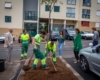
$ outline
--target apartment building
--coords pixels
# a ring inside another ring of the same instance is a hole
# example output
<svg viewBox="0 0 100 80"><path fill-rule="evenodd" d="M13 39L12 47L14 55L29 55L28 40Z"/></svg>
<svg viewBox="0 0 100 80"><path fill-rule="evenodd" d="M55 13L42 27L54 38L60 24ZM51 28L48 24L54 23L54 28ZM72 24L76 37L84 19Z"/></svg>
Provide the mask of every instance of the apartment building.
<svg viewBox="0 0 100 80"><path fill-rule="evenodd" d="M48 22L49 12L49 10L48 5L42 4L40 4L40 0L0 0L0 30L0 34L3 33L7 32L8 28L13 28L14 30L14 34L16 38L17 38L20 32L22 32L23 27L24 28L27 29L28 32L32 33L32 31L34 31L38 32L39 30L39 21L42 22ZM81 30L91 30L92 27L97 27L95 28L100 29L100 0L58 0L58 2L55 5L53 11L52 9L51 18L51 30L58 30L66 28L79 28ZM59 1L60 1L64 4L61 4Z"/></svg>

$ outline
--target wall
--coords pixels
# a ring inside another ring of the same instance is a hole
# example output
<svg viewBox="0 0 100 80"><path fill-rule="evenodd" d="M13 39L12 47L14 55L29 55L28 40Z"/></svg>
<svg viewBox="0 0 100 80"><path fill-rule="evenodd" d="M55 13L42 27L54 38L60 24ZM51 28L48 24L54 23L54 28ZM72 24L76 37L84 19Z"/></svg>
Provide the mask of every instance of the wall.
<svg viewBox="0 0 100 80"><path fill-rule="evenodd" d="M97 4L97 0L91 0L91 7L87 7L83 6L83 0L76 0L76 5L69 5L67 4L67 0L58 0L58 2L54 5L60 6L60 12L54 12L54 10L52 11L51 16L52 19L58 19L69 20L82 21L89 21L96 22L100 22L100 17L96 16L96 11L99 10L100 10L100 4ZM66 17L66 9L67 7L71 7L76 9L75 12L75 16L76 14L75 18L70 18ZM45 4L41 5L40 11L41 9L40 14L41 12L40 17L43 18L48 18L49 16L49 12L45 11ZM83 19L82 16L82 9L90 9L91 10L90 19ZM63 4L58 3L61 1Z"/></svg>
<svg viewBox="0 0 100 80"><path fill-rule="evenodd" d="M82 31L86 30L91 31L93 30L91 29L95 26L95 22L90 22L89 27L85 26L83 26L81 25L81 21L78 21L78 28Z"/></svg>
<svg viewBox="0 0 100 80"><path fill-rule="evenodd" d="M22 29L23 23L23 0L0 0L0 28L15 28ZM5 2L7 1L8 2L12 2L12 9L5 9L4 5L5 7ZM5 20L5 16L11 16L12 18L12 22L10 23L6 23Z"/></svg>
<svg viewBox="0 0 100 80"><path fill-rule="evenodd" d="M22 29L13 28L13 36L14 34L16 41L18 39L19 35L22 31ZM7 33L8 32L8 28L0 28L0 35L4 33Z"/></svg>
<svg viewBox="0 0 100 80"><path fill-rule="evenodd" d="M58 2L54 5L59 6L60 6L60 12L54 12L54 10L52 11L51 16L52 19L60 19L73 20L78 20L78 13L79 5L78 7L79 1L80 0L77 0L77 1L76 5L67 5L67 0L58 0ZM66 9L67 7L71 7L76 8L76 12L75 10L76 14L76 17L74 18L70 18L66 17ZM48 18L49 16L49 12L47 11L45 11L45 4L41 4L40 13L40 18ZM64 4L59 3L62 2Z"/></svg>

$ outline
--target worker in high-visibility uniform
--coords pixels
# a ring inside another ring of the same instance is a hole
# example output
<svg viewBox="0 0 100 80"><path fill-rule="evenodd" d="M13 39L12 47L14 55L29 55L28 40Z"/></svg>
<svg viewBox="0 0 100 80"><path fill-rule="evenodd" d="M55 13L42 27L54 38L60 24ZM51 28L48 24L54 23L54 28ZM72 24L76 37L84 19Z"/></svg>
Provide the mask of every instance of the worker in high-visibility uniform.
<svg viewBox="0 0 100 80"><path fill-rule="evenodd" d="M52 56L50 57L54 57L52 59L55 64L56 62L56 45L53 41L49 41L46 45L45 47L46 49L44 54L45 56L45 60L47 57L48 53L51 54L49 52L51 51L52 52Z"/></svg>
<svg viewBox="0 0 100 80"><path fill-rule="evenodd" d="M23 58L27 59L27 56L29 43L30 38L29 40L29 34L25 31L27 30L23 30L23 34L21 36L21 45L22 49L21 58L20 60L24 59Z"/></svg>
<svg viewBox="0 0 100 80"><path fill-rule="evenodd" d="M32 68L35 69L39 61L40 58L42 65L43 70L44 69L49 69L49 67L46 67L46 64L45 57L41 51L40 50L40 43L41 41L45 41L46 40L46 36L43 40L44 35L45 37L45 32L43 31L41 31L39 35L38 33L33 39L33 52L35 55L35 59L33 63Z"/></svg>

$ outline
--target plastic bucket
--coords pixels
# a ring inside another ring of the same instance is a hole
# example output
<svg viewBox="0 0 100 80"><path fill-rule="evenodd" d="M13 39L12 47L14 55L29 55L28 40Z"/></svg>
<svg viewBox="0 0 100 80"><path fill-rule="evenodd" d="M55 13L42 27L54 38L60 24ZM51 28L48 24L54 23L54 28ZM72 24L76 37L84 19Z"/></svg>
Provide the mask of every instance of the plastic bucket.
<svg viewBox="0 0 100 80"><path fill-rule="evenodd" d="M5 59L0 59L0 72L3 72L5 69Z"/></svg>

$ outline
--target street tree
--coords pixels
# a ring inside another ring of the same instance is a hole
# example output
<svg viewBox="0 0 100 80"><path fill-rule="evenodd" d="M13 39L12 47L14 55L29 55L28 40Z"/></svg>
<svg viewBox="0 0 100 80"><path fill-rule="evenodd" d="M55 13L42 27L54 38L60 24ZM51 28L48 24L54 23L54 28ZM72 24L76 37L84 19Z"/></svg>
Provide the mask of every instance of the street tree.
<svg viewBox="0 0 100 80"><path fill-rule="evenodd" d="M57 0L41 0L41 3L47 5L49 10L49 14L48 27L48 33L52 32L51 31L50 26L51 15L52 11L53 10L56 3L58 2L62 4L63 4L61 1Z"/></svg>

